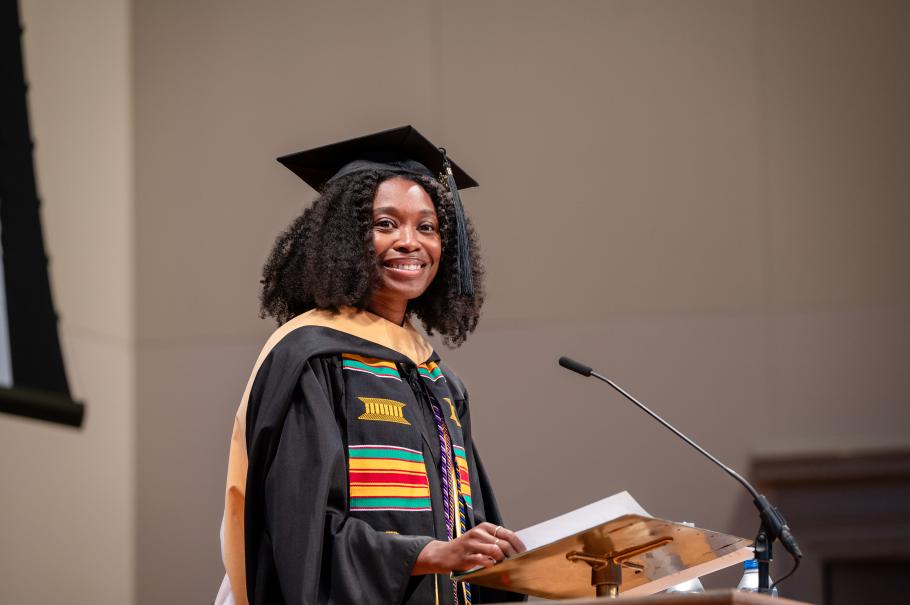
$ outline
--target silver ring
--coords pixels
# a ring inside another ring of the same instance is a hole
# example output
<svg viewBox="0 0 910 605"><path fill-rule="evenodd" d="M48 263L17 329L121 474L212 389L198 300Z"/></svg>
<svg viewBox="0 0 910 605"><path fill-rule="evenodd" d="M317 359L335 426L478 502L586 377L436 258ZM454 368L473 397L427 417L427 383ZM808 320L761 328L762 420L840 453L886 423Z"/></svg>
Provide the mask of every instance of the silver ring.
<svg viewBox="0 0 910 605"><path fill-rule="evenodd" d="M499 530L502 529L502 526L496 526L493 533L493 537L495 538L499 537L497 535Z"/></svg>

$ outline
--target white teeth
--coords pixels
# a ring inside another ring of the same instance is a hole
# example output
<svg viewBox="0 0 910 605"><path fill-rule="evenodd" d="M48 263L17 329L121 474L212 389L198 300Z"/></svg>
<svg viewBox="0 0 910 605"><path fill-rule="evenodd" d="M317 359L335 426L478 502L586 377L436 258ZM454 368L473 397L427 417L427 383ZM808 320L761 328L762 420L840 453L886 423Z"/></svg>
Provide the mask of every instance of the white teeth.
<svg viewBox="0 0 910 605"><path fill-rule="evenodd" d="M392 268L403 270L416 270L420 269L420 264L413 263L411 264L389 264L388 266Z"/></svg>

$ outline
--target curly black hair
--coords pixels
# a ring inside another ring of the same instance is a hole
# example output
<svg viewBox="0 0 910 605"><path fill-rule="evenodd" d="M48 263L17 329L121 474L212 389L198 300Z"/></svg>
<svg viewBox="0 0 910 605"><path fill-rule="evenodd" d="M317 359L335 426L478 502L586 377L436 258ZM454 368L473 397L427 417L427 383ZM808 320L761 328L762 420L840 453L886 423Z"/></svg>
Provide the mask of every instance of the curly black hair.
<svg viewBox="0 0 910 605"><path fill-rule="evenodd" d="M373 170L353 173L329 182L311 207L307 209L278 237L263 269L260 317L271 316L280 324L313 308L336 311L343 305L365 310L369 307L372 294L379 282L379 264L372 243L372 206L377 189L383 181L400 175L391 172ZM459 347L476 327L484 298L484 270L475 233L470 221L466 220L474 295L460 294L457 281L455 210L451 195L439 182L429 177L406 175L408 179L420 184L433 201L438 216L442 250L439 272L426 291L408 304L407 315L417 315L428 334L439 333L447 347Z"/></svg>

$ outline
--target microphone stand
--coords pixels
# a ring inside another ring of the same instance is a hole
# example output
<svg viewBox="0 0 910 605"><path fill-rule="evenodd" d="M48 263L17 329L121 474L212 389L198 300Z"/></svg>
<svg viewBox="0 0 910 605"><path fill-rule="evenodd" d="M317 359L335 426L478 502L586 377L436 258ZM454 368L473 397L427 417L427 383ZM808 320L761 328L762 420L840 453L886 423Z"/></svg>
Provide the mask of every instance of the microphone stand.
<svg viewBox="0 0 910 605"><path fill-rule="evenodd" d="M781 513L741 475L723 463L607 377L596 372L591 368L567 357L560 357L559 364L563 367L587 377L594 377L606 383L650 416L717 465L741 484L751 495L760 517L760 525L754 543L754 556L758 563L759 585L759 593L771 594L769 577L774 541L779 540L794 559L797 567L802 556L798 545ZM786 577L795 572L795 568Z"/></svg>

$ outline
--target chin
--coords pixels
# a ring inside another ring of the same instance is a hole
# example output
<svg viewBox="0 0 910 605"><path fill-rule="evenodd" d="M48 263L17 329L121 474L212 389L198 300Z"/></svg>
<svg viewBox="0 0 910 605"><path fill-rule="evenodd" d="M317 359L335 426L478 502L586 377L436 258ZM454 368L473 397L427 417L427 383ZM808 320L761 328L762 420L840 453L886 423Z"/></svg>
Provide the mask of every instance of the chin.
<svg viewBox="0 0 910 605"><path fill-rule="evenodd" d="M395 301L404 301L407 305L424 294L427 288L404 288L391 286L387 284L383 284L380 288L379 296L384 300L388 302Z"/></svg>
<svg viewBox="0 0 910 605"><path fill-rule="evenodd" d="M383 283L382 288L385 292L395 298L411 300L420 296L429 288L429 284L412 284L414 283L405 284L397 283L393 281L388 281Z"/></svg>
<svg viewBox="0 0 910 605"><path fill-rule="evenodd" d="M403 298L407 299L408 303L412 302L418 298L423 295L426 290L425 288L418 290L410 290L406 292L401 292Z"/></svg>

